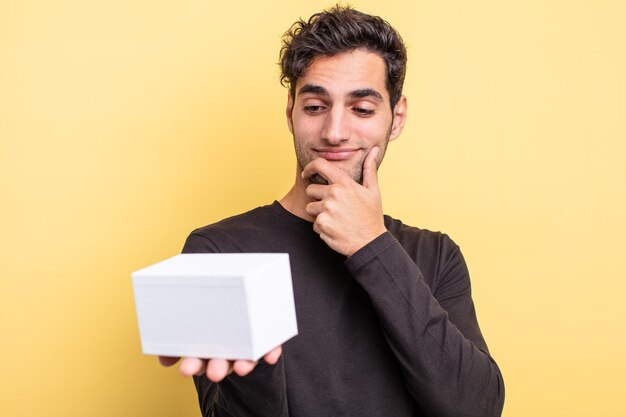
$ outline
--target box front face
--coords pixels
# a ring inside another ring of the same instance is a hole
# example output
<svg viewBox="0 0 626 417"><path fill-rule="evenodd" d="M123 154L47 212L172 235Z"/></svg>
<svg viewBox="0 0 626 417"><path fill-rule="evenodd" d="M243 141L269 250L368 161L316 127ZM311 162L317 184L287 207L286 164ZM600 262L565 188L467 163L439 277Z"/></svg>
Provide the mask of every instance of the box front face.
<svg viewBox="0 0 626 417"><path fill-rule="evenodd" d="M190 285L185 285L185 277L176 280L176 284L164 284L158 280L151 282L148 278L134 283L137 314L144 353L174 356L185 356L237 358L249 358L251 354L250 333L245 295L241 279L235 278L228 279L228 285L224 285L224 280L218 285L211 281L210 277L206 277L206 283L201 284L196 280Z"/></svg>

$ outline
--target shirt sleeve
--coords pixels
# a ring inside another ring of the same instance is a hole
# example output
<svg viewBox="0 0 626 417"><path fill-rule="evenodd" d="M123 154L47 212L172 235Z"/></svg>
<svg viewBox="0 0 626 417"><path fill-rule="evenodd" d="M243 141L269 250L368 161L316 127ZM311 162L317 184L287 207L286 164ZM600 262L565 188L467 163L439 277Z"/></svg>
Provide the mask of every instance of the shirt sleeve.
<svg viewBox="0 0 626 417"><path fill-rule="evenodd" d="M446 235L449 250L439 258L440 265L436 288L431 290L415 262L391 233L386 232L361 249L346 261L346 266L355 279L367 292L378 315L388 343L401 366L407 387L423 411L430 416L454 417L463 416L489 417L501 415L504 399L504 383L499 369L489 354L478 325L471 296L469 273L459 249Z"/></svg>
<svg viewBox="0 0 626 417"><path fill-rule="evenodd" d="M261 359L253 371L245 377L240 377L233 373L219 383L213 383L204 375L193 377L198 396L199 404L203 417L228 417L241 416L264 417L288 417L288 412L283 361L281 357L276 365L269 365ZM187 239L183 248L182 253L217 253L221 251L210 238L198 233L192 233Z"/></svg>

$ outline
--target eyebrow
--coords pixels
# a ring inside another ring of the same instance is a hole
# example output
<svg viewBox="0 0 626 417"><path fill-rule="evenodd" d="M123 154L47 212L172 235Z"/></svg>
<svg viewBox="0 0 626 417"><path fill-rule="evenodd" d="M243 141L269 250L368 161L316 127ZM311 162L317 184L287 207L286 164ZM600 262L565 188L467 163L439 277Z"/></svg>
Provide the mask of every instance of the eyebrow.
<svg viewBox="0 0 626 417"><path fill-rule="evenodd" d="M360 89L350 92L350 96L354 98L373 98L377 100L378 101L383 101L383 97L382 96L379 92L373 89L366 88L364 89Z"/></svg>
<svg viewBox="0 0 626 417"><path fill-rule="evenodd" d="M378 101L384 101L382 96L379 92L374 89L368 88L361 89L357 89L349 93L350 98L372 98ZM306 84L298 90L298 95L309 94L313 94L328 97L329 95L328 91L324 87L317 85L310 84Z"/></svg>
<svg viewBox="0 0 626 417"><path fill-rule="evenodd" d="M318 85L308 84L306 84L298 90L298 95L307 94L307 93L319 95L324 96L329 96L329 94L327 90L323 87Z"/></svg>

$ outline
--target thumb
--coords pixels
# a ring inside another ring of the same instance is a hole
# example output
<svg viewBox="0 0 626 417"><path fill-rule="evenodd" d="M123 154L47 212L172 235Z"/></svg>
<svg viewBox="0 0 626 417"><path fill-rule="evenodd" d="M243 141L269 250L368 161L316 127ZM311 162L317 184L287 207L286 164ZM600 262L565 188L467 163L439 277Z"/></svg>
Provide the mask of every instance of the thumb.
<svg viewBox="0 0 626 417"><path fill-rule="evenodd" d="M380 151L379 147L374 146L370 151L364 161L363 166L363 186L369 189L378 188L377 170L377 166L376 159Z"/></svg>

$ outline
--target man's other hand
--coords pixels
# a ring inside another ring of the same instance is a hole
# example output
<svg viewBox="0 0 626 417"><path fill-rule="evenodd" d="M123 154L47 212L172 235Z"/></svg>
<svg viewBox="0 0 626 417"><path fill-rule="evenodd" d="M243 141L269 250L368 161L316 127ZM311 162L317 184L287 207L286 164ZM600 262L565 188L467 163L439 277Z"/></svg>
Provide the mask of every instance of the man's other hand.
<svg viewBox="0 0 626 417"><path fill-rule="evenodd" d="M232 372L240 376L244 376L250 373L256 366L258 362L247 360L242 360L210 359L205 359L190 357L184 357L181 362L179 368L180 373L185 376L189 376L206 374L207 378L214 382L219 382ZM266 354L263 358L267 363L273 365L277 363L282 353L282 346L279 346ZM177 357L159 356L158 358L161 365L169 367L177 363L181 358Z"/></svg>
<svg viewBox="0 0 626 417"><path fill-rule="evenodd" d="M307 213L315 218L313 230L334 250L349 257L386 231L383 215L381 198L377 176L376 158L381 150L377 147L373 147L365 159L363 165L363 185L359 184L343 171L328 161L322 158L318 158L307 164L302 173L302 178L308 178L315 174L319 174L328 181L328 185L312 184L306 188L306 195L313 200L305 208Z"/></svg>

